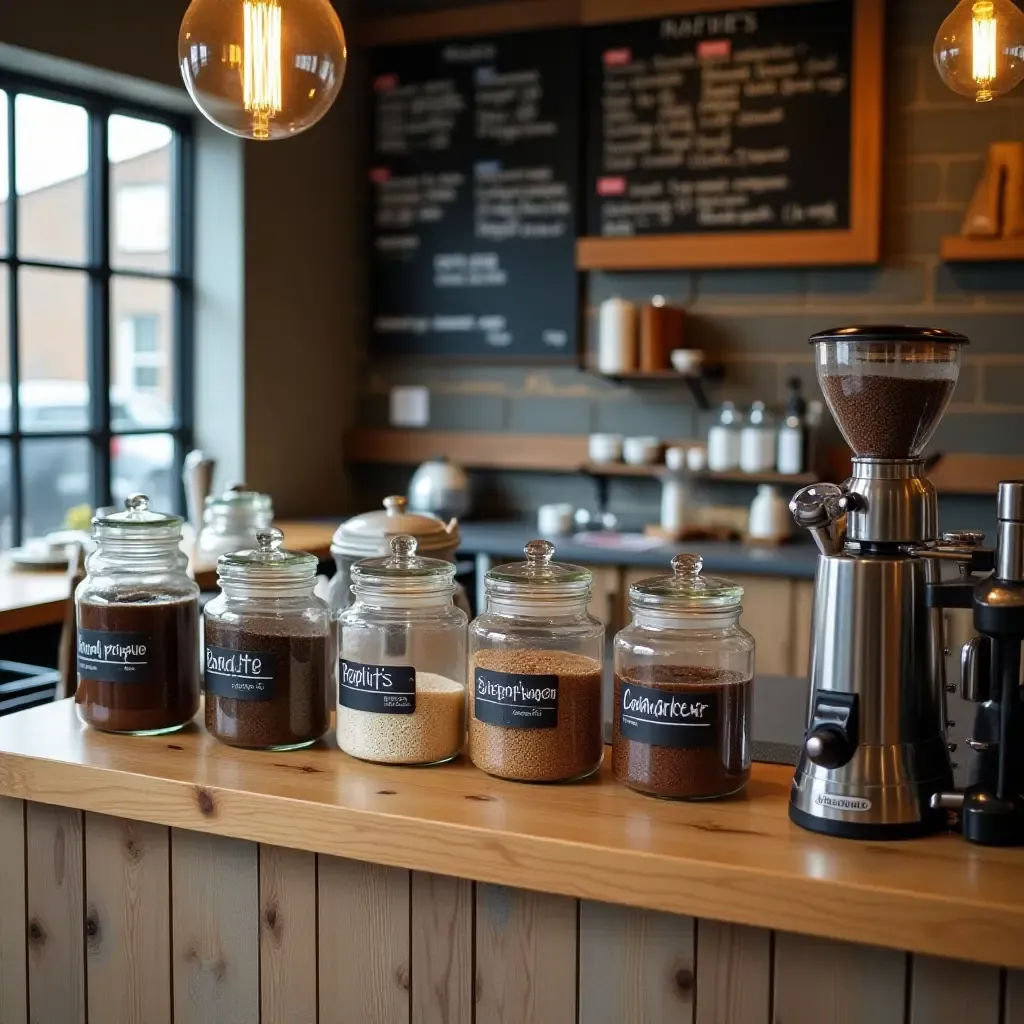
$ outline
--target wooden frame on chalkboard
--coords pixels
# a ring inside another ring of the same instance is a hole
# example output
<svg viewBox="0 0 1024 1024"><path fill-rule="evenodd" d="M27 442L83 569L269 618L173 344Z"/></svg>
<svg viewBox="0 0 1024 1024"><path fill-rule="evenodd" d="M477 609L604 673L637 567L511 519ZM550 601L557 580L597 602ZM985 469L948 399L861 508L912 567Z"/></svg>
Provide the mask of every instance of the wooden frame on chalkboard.
<svg viewBox="0 0 1024 1024"><path fill-rule="evenodd" d="M851 167L850 226L848 230L806 230L729 233L698 233L640 236L624 238L584 237L577 241L577 267L582 270L627 270L865 264L879 261L882 178L884 0L855 0L852 60ZM736 8L735 0L582 0L583 23L595 24L714 9ZM747 6L773 6L794 0L755 0Z"/></svg>

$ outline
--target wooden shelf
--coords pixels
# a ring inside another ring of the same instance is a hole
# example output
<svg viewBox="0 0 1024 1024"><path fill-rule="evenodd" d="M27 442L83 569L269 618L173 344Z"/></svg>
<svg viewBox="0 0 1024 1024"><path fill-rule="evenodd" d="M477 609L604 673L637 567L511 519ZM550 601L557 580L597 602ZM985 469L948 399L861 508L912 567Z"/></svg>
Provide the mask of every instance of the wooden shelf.
<svg viewBox="0 0 1024 1024"><path fill-rule="evenodd" d="M1019 884L1024 852L972 846L952 835L898 843L850 842L807 833L786 817L791 768L756 764L751 781L739 797L712 803L677 803L646 798L613 781L608 762L597 776L579 785L533 787L492 779L465 762L416 770L370 765L349 759L330 742L294 754L245 751L218 743L196 725L172 736L136 738L105 734L80 726L71 699L0 719L0 795L351 859L582 898L944 956L1024 967L1024 891Z"/></svg>
<svg viewBox="0 0 1024 1024"><path fill-rule="evenodd" d="M947 262L979 262L1024 261L1024 237L1014 238L986 239L970 238L955 235L943 237L941 244L941 258Z"/></svg>
<svg viewBox="0 0 1024 1024"><path fill-rule="evenodd" d="M720 380L725 374L724 366L717 364L704 365L699 372L684 374L672 369L653 371L633 371L618 373L605 373L595 370L589 371L603 379L626 385L642 385L687 386L698 408L705 410L711 407L705 384L709 381Z"/></svg>
<svg viewBox="0 0 1024 1024"><path fill-rule="evenodd" d="M769 472L751 474L740 471L714 472L705 470L692 474L696 480L710 482L731 482L755 484L767 483L790 484L796 487L815 482L821 478L813 472L793 475ZM596 476L637 477L654 477L670 472L664 464L633 465L621 462L599 463L587 462L582 468L584 472Z"/></svg>

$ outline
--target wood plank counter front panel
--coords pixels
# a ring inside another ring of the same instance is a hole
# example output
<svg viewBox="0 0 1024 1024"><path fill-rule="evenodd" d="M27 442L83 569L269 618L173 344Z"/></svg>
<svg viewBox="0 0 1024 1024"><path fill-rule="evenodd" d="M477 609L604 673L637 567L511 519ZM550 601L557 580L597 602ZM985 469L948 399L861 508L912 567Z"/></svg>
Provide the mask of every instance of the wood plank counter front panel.
<svg viewBox="0 0 1024 1024"><path fill-rule="evenodd" d="M85 1020L118 1024L586 1024L996 1024L1021 1022L1021 974L965 963L461 880L33 804L0 798L0 1021L4 1024L67 1024ZM27 916L23 897L26 865L29 891Z"/></svg>

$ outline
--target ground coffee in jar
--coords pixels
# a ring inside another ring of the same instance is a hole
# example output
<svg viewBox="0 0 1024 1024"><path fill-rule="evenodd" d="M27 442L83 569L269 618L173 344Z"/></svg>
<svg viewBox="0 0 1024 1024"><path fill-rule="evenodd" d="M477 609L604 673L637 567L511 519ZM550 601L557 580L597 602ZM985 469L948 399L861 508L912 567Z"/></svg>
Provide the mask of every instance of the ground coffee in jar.
<svg viewBox="0 0 1024 1024"><path fill-rule="evenodd" d="M488 773L521 781L557 781L588 776L601 761L603 752L601 687L602 667L596 659L576 653L526 648L517 650L479 650L473 658L474 685L471 690L470 743L474 763Z"/></svg>
<svg viewBox="0 0 1024 1024"><path fill-rule="evenodd" d="M322 737L328 727L328 693L333 675L334 652L329 652L329 618L327 605L313 594L317 564L315 555L282 550L282 531L273 528L256 534L257 548L222 555L218 560L218 577L222 592L205 610L204 674L206 695L205 722L212 735L234 746L285 751L305 747Z"/></svg>
<svg viewBox="0 0 1024 1024"><path fill-rule="evenodd" d="M679 555L672 561L673 575L641 580L629 589L633 622L616 636L612 768L618 780L646 794L681 799L706 799L730 795L745 786L750 770L750 722L754 640L738 625L743 589L729 580L701 576L702 562L696 555Z"/></svg>
<svg viewBox="0 0 1024 1024"><path fill-rule="evenodd" d="M177 731L192 719L199 707L198 588L186 573L186 558L180 551L182 518L149 510L145 495L134 495L126 501L126 511L92 520L96 548L86 559L87 576L76 591L77 638L76 643L78 685L75 698L81 720L105 731L147 735Z"/></svg>
<svg viewBox="0 0 1024 1024"><path fill-rule="evenodd" d="M470 709L469 752L474 765L498 777L524 782L560 782L584 778L599 768L603 755L601 690L604 631L602 624L587 613L592 574L582 567L552 562L554 546L538 539L525 546L526 562L492 568L484 580L488 607L470 626Z"/></svg>

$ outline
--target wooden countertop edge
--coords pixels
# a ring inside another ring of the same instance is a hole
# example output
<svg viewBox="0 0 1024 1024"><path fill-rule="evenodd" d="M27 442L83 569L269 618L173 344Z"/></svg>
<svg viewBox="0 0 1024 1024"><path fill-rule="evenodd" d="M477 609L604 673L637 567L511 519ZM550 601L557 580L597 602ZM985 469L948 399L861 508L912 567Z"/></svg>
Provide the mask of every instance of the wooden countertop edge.
<svg viewBox="0 0 1024 1024"><path fill-rule="evenodd" d="M185 781L131 774L115 769L69 764L25 755L0 752L0 795L323 854L581 898L960 959L1024 969L1024 913L955 896L938 896L752 868L677 855L624 850L568 840L408 817L281 796L197 785Z"/></svg>

